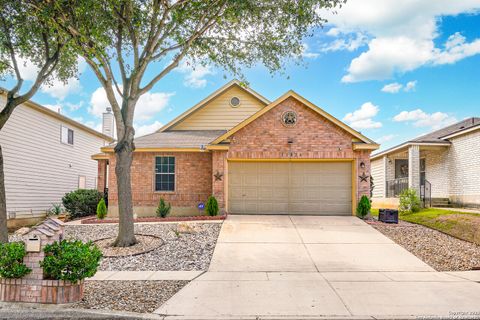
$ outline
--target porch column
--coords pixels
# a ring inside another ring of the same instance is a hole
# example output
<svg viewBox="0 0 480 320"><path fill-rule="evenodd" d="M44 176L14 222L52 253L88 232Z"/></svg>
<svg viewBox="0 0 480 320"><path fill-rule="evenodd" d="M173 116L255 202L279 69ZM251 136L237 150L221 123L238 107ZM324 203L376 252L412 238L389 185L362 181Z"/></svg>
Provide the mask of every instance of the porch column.
<svg viewBox="0 0 480 320"><path fill-rule="evenodd" d="M420 196L420 150L418 145L411 145L408 150L408 182L409 188L416 189L418 196Z"/></svg>

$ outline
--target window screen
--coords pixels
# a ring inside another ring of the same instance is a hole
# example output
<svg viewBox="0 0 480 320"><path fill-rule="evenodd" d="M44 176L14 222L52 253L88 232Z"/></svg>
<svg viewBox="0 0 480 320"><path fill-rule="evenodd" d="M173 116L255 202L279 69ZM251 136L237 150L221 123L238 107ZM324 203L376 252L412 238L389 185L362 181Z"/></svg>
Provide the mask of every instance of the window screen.
<svg viewBox="0 0 480 320"><path fill-rule="evenodd" d="M74 143L74 132L73 130L63 126L61 126L61 142L67 144L73 145Z"/></svg>
<svg viewBox="0 0 480 320"><path fill-rule="evenodd" d="M155 162L155 191L175 191L175 157L156 157Z"/></svg>

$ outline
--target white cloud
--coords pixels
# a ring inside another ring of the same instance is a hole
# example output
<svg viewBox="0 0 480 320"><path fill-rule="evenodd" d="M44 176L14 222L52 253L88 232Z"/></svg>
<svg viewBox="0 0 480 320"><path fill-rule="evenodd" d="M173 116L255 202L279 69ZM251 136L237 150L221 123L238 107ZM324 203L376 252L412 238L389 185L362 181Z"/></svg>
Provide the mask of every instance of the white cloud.
<svg viewBox="0 0 480 320"><path fill-rule="evenodd" d="M303 46L301 55L303 56L301 57L307 58L314 59L318 57L319 55L319 53L317 53L310 51L309 45L306 43L304 43Z"/></svg>
<svg viewBox="0 0 480 320"><path fill-rule="evenodd" d="M163 126L162 122L156 121L150 124L140 125L136 124L134 125L135 129L135 136L139 137L140 136L144 136L144 135L152 133L159 129L159 128Z"/></svg>
<svg viewBox="0 0 480 320"><path fill-rule="evenodd" d="M369 129L378 128L382 127L382 123L372 119L377 115L379 111L379 107L370 102L366 102L358 109L351 113L347 113L343 119L346 122L355 129Z"/></svg>
<svg viewBox="0 0 480 320"><path fill-rule="evenodd" d="M159 92L157 93L147 92L140 97L135 108L135 121L145 121L149 120L168 105L170 99L175 93L169 93ZM90 114L100 117L110 105L103 87L98 87L92 94L90 101L91 105L88 110ZM115 96L118 102L121 102L120 97L115 89Z"/></svg>
<svg viewBox="0 0 480 320"><path fill-rule="evenodd" d="M407 92L414 91L416 87L417 81L415 80L416 81L411 81L407 82L407 84L405 86L404 91Z"/></svg>
<svg viewBox="0 0 480 320"><path fill-rule="evenodd" d="M414 126L419 127L430 127L434 129L441 128L454 123L457 121L456 118L445 113L441 112L436 112L429 114L420 109L409 111L403 111L398 114L392 119L397 122L408 122L413 123Z"/></svg>
<svg viewBox="0 0 480 320"><path fill-rule="evenodd" d="M213 75L214 73L211 66L195 65L195 66L189 61L183 60L176 70L184 74L185 74L184 81L184 85L188 87L195 88L204 88L207 84L207 80L204 78L209 75Z"/></svg>
<svg viewBox="0 0 480 320"><path fill-rule="evenodd" d="M387 135L382 136L379 138L375 139L375 142L380 143L384 143L392 140L399 135L393 134L389 134Z"/></svg>
<svg viewBox="0 0 480 320"><path fill-rule="evenodd" d="M398 93L403 86L402 84L396 82L385 85L381 90L382 92L393 93Z"/></svg>
<svg viewBox="0 0 480 320"><path fill-rule="evenodd" d="M41 87L41 91L55 98L60 100L64 100L69 94L76 93L80 92L82 87L81 87L79 79L75 78L70 78L66 84L61 81L56 79L52 80L50 84L46 84Z"/></svg>
<svg viewBox="0 0 480 320"><path fill-rule="evenodd" d="M391 83L384 86L381 90L383 92L390 93L395 94L393 93L398 93L403 87L403 91L407 92L414 91L416 86L417 82L415 79L414 81L410 81L408 82L404 85L400 83L396 82Z"/></svg>
<svg viewBox="0 0 480 320"><path fill-rule="evenodd" d="M34 81L38 75L39 69L38 67L28 60L21 58L17 58L17 63L20 73L20 74L24 80L30 81Z"/></svg>
<svg viewBox="0 0 480 320"><path fill-rule="evenodd" d="M453 34L442 47L436 47L434 41L439 36L438 25L441 17L469 13L479 14L480 2L476 0L459 0L455 1L445 0L426 1L421 0L396 1L392 0L350 0L334 13L322 12L323 16L328 19L331 28L326 34L343 38L359 33L368 35L370 39L367 50L351 61L347 74L342 78L342 82L353 82L369 80L381 80L390 78L395 74L408 72L425 65L436 65L453 63L467 57L480 53L480 39L475 39L469 43L460 33Z"/></svg>
<svg viewBox="0 0 480 320"><path fill-rule="evenodd" d="M334 41L326 44L322 49L323 52L338 51L345 50L350 51L354 51L368 43L368 38L363 34L357 31L357 33L342 35L343 38L337 39ZM340 34L340 32L334 32L334 34Z"/></svg>

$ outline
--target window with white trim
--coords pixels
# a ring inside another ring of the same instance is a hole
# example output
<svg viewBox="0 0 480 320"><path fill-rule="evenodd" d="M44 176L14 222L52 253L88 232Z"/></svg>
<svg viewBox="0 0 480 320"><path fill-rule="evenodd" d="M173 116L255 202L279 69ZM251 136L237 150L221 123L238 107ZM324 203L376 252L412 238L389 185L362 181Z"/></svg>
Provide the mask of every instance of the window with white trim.
<svg viewBox="0 0 480 320"><path fill-rule="evenodd" d="M67 127L63 126L61 126L61 142L65 144L73 145L74 143L74 131L71 129Z"/></svg>
<svg viewBox="0 0 480 320"><path fill-rule="evenodd" d="M161 192L165 191L170 192L175 191L175 157L169 156L160 156L155 158L155 191L159 191Z"/></svg>

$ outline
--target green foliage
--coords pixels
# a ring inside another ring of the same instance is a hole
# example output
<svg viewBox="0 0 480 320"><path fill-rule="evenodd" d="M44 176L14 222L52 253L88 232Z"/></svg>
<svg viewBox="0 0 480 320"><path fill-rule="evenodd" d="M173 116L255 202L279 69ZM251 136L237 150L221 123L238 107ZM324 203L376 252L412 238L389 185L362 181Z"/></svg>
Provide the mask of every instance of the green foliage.
<svg viewBox="0 0 480 320"><path fill-rule="evenodd" d="M218 215L219 210L218 203L215 197L212 195L213 196L209 196L209 197L206 204L206 213L210 216L214 216Z"/></svg>
<svg viewBox="0 0 480 320"><path fill-rule="evenodd" d="M102 194L96 190L92 189L79 189L66 194L62 199L63 205L69 214L71 218L75 218L80 217L96 214L97 205L102 198Z"/></svg>
<svg viewBox="0 0 480 320"><path fill-rule="evenodd" d="M98 203L96 212L97 216L97 218L101 220L105 218L107 215L107 209L105 201L103 197L102 197Z"/></svg>
<svg viewBox="0 0 480 320"><path fill-rule="evenodd" d="M88 277L94 276L97 271L102 254L99 248L92 242L84 243L78 240L62 240L62 241L47 245L44 249L45 255L45 259L39 264L43 267L44 274L48 279L57 280L67 280L75 283Z"/></svg>
<svg viewBox="0 0 480 320"><path fill-rule="evenodd" d="M47 213L48 216L56 215L57 216L63 213L64 209L63 210L62 204L56 204L54 203L53 202L52 207Z"/></svg>
<svg viewBox="0 0 480 320"><path fill-rule="evenodd" d="M408 188L401 192L399 200L399 212L404 214L407 213L414 213L420 211L420 200L415 189Z"/></svg>
<svg viewBox="0 0 480 320"><path fill-rule="evenodd" d="M23 262L23 260L26 255L25 244L22 242L13 242L9 243L0 244L0 277L7 278L20 278L26 275L31 272L31 269L26 266Z"/></svg>
<svg viewBox="0 0 480 320"><path fill-rule="evenodd" d="M360 200L357 206L356 212L358 217L362 218L363 219L370 211L371 207L371 203L368 197L364 195L363 195Z"/></svg>
<svg viewBox="0 0 480 320"><path fill-rule="evenodd" d="M167 204L164 200L163 198L160 198L159 204L156 211L157 215L158 216L164 218L170 213L171 207L170 203Z"/></svg>

